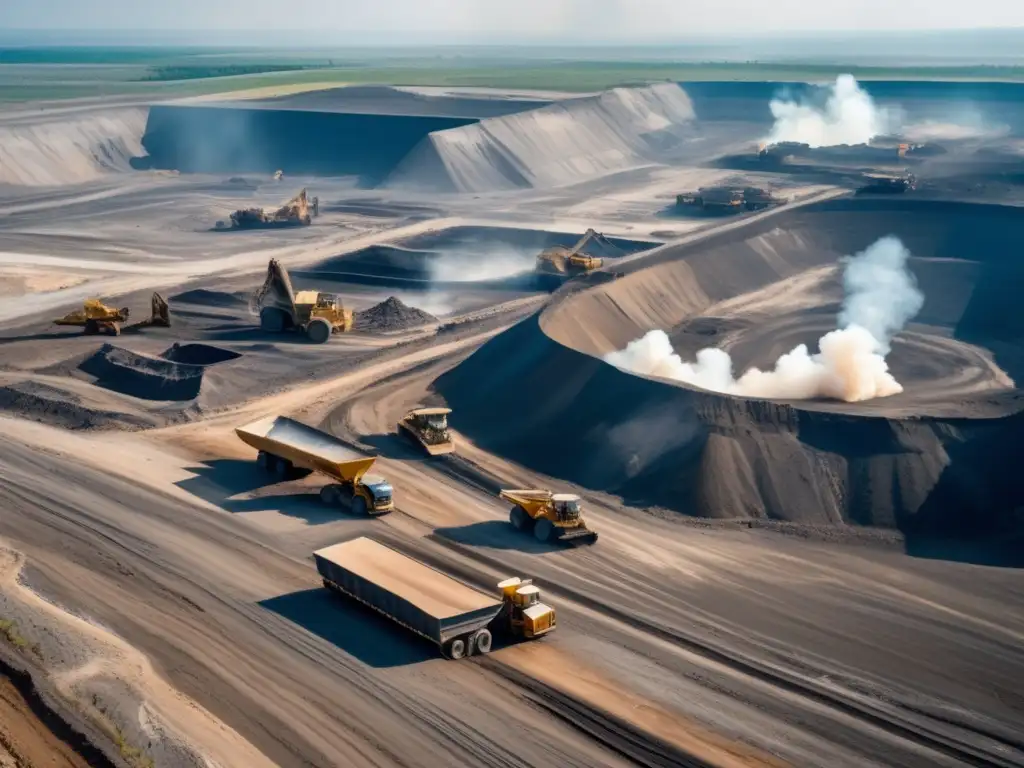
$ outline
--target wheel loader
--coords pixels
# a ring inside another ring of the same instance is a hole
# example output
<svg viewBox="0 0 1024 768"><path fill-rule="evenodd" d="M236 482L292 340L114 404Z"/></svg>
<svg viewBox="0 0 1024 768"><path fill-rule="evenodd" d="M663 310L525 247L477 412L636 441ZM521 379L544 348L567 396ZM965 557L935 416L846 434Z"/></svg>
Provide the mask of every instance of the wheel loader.
<svg viewBox="0 0 1024 768"><path fill-rule="evenodd" d="M447 417L452 409L440 407L416 409L408 413L398 424L399 429L416 441L432 456L442 455L452 453L456 448L448 430Z"/></svg>
<svg viewBox="0 0 1024 768"><path fill-rule="evenodd" d="M104 333L116 336L120 334L123 323L127 322L130 314L129 308L116 309L108 306L98 299L86 299L82 310L76 310L54 321L54 325L82 327L85 335L93 335ZM168 304L160 294L153 292L151 299L151 317L147 320L133 325L132 328L152 326L159 327L170 327L170 320Z"/></svg>
<svg viewBox="0 0 1024 768"><path fill-rule="evenodd" d="M599 268L603 265L604 259L589 255L583 251L591 242L614 248L603 236L592 229L588 229L581 239L572 247L556 246L544 250L537 258L537 271L546 274L573 277L581 275Z"/></svg>
<svg viewBox="0 0 1024 768"><path fill-rule="evenodd" d="M344 308L339 296L312 290L294 292L286 269L276 259L269 261L266 280L253 296L250 303L251 309L259 314L261 330L273 333L292 331L303 333L314 343L326 343L333 333L347 332L353 328L354 315L352 310Z"/></svg>
<svg viewBox="0 0 1024 768"><path fill-rule="evenodd" d="M506 490L501 489L500 497L515 504L510 512L510 523L519 531L531 531L538 541L569 544L573 546L592 544L597 540L599 534L587 527L581 512L581 498L574 494L554 493L548 490L534 489Z"/></svg>

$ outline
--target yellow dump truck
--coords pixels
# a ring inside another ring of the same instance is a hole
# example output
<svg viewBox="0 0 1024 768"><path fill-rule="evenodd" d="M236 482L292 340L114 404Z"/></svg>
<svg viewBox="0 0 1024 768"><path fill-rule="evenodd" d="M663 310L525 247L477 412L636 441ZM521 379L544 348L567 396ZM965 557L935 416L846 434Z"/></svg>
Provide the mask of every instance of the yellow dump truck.
<svg viewBox="0 0 1024 768"><path fill-rule="evenodd" d="M580 496L573 494L560 494L540 489L528 489L506 490L502 489L499 496L514 505L510 512L510 522L518 531L532 531L536 539L542 542L564 543L576 546L595 543L599 535L587 526L582 514Z"/></svg>
<svg viewBox="0 0 1024 768"><path fill-rule="evenodd" d="M333 481L320 489L320 498L326 505L347 507L356 514L381 515L393 510L393 489L389 482L381 476L368 474L377 457L363 455L347 446L334 436L289 418L280 416L266 418L235 429L236 433L241 440L258 451L257 460L259 467L280 481L307 476L313 472L319 472Z"/></svg>
<svg viewBox="0 0 1024 768"><path fill-rule="evenodd" d="M84 334L91 335L104 333L116 336L120 334L123 324L129 319L130 311L127 307L118 309L107 306L100 299L86 299L82 310L76 310L54 321L54 325L81 327ZM169 327L170 323L168 304L160 294L154 292L151 297L151 316L149 320L134 324L132 328L152 326Z"/></svg>
<svg viewBox="0 0 1024 768"><path fill-rule="evenodd" d="M540 601L540 590L529 580L514 577L498 583L498 597L486 594L370 538L361 537L316 551L313 558L326 588L356 600L441 648L443 654L452 660L491 652L494 637L516 640L540 638L557 628L555 610Z"/></svg>
<svg viewBox="0 0 1024 768"><path fill-rule="evenodd" d="M265 283L254 293L250 303L251 309L259 314L261 330L273 333L296 331L305 334L309 340L315 343L326 343L333 333L349 332L352 328L354 321L353 311L343 307L340 296L313 290L294 292L288 271L276 259L269 261Z"/></svg>
<svg viewBox="0 0 1024 768"><path fill-rule="evenodd" d="M417 409L409 412L398 424L398 428L418 443L432 456L442 455L451 453L456 449L448 428L447 417L451 412L451 408L439 407Z"/></svg>

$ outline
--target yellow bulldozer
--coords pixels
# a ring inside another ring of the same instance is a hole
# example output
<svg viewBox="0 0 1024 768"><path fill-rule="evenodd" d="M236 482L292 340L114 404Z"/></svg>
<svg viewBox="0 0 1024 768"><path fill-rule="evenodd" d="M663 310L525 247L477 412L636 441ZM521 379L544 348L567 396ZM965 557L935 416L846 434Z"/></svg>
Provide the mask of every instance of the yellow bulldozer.
<svg viewBox="0 0 1024 768"><path fill-rule="evenodd" d="M265 281L252 297L249 307L260 316L260 326L262 330L273 333L292 331L303 333L314 343L326 343L333 333L349 332L354 324L354 311L344 308L340 296L313 290L294 292L288 271L277 260L273 259L269 263Z"/></svg>
<svg viewBox="0 0 1024 768"><path fill-rule="evenodd" d="M535 489L503 490L498 495L514 505L510 512L510 523L519 531L531 531L539 542L562 543L578 546L596 542L598 534L587 527L582 514L580 497L574 494L554 493L548 490Z"/></svg>
<svg viewBox="0 0 1024 768"><path fill-rule="evenodd" d="M544 250L537 258L537 271L546 274L573 277L590 272L601 267L605 261L601 258L589 255L583 250L592 243L611 246L603 236L592 229L588 229L581 239L573 247L555 246Z"/></svg>
<svg viewBox="0 0 1024 768"><path fill-rule="evenodd" d="M451 409L442 407L416 409L408 413L398 424L399 429L418 443L432 456L442 455L451 453L456 449L448 428L447 416L451 413Z"/></svg>
<svg viewBox="0 0 1024 768"><path fill-rule="evenodd" d="M99 299L86 299L82 309L74 311L54 321L54 325L82 327L85 335L94 335L102 333L117 336L121 333L122 325L128 321L130 311L127 307L118 309L107 306ZM166 300L158 293L154 292L151 297L151 318L129 327L138 328L151 326L158 327L170 327L169 309Z"/></svg>

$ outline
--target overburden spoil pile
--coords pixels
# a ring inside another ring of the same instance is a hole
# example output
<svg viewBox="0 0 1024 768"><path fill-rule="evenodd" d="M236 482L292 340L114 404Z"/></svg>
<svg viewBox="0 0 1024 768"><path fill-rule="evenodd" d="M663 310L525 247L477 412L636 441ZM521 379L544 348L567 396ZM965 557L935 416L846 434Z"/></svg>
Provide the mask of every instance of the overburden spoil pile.
<svg viewBox="0 0 1024 768"><path fill-rule="evenodd" d="M382 331L399 331L439 322L437 318L430 314L414 307L408 306L396 297L392 296L379 304L360 312L356 313L354 327L359 330Z"/></svg>

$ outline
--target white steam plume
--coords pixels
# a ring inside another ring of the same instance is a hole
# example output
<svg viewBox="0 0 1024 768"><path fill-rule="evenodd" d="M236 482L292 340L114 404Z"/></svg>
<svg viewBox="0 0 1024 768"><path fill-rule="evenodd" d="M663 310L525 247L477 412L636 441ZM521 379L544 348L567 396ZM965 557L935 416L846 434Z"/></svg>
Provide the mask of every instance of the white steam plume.
<svg viewBox="0 0 1024 768"><path fill-rule="evenodd" d="M862 89L851 74L839 75L831 87L828 99L823 107L781 99L772 99L770 106L775 122L767 139L768 143L795 142L807 144L813 148L830 146L866 144L874 137L888 133L891 121L886 112L878 108L868 93Z"/></svg>
<svg viewBox="0 0 1024 768"><path fill-rule="evenodd" d="M705 389L745 397L792 400L822 398L856 402L900 393L903 388L889 372L885 358L893 335L901 330L923 305L923 297L906 265L909 253L896 237L884 237L855 257L847 259L844 274L845 297L839 317L840 328L824 335L818 342L819 352L813 355L803 343L778 359L770 372L751 367L738 379L734 378L732 360L727 351L713 348L699 350L695 362L685 362L673 349L665 331L654 330L628 344L625 349L607 354L604 361L626 371L676 380Z"/></svg>

